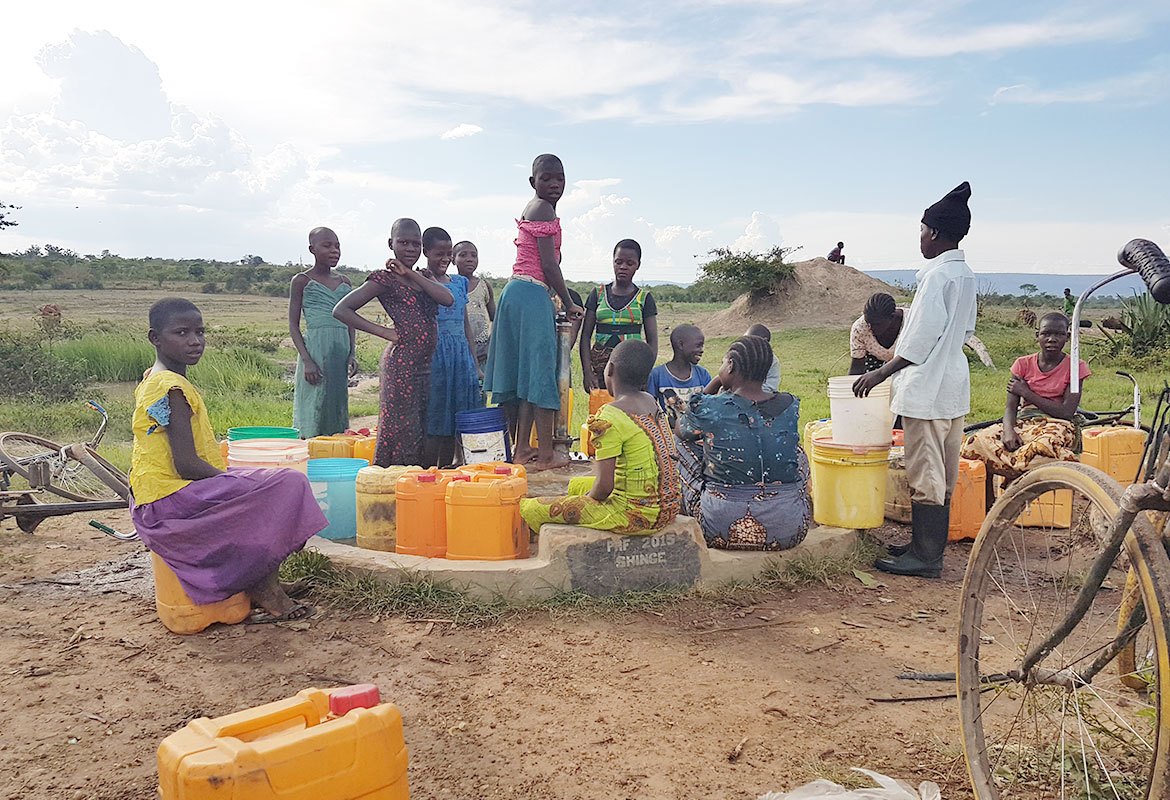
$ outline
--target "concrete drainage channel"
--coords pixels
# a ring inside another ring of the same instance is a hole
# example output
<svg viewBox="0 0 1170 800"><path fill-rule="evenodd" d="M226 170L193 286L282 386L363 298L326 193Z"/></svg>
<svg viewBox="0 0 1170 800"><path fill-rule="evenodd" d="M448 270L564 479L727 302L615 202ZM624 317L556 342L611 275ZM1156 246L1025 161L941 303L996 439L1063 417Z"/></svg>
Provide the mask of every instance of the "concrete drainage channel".
<svg viewBox="0 0 1170 800"><path fill-rule="evenodd" d="M696 520L681 516L662 531L652 536L621 536L569 525L547 525L542 528L535 557L508 561L456 561L361 549L350 543L313 537L307 545L327 556L337 567L373 574L390 581L409 579L412 574L428 576L484 599L499 597L520 603L544 599L564 591L578 591L593 596L607 596L624 592L669 588L686 589L712 587L736 581L750 581L768 567L803 554L818 556L846 556L859 538L856 530L818 526L811 529L801 546L782 552L708 550Z"/></svg>

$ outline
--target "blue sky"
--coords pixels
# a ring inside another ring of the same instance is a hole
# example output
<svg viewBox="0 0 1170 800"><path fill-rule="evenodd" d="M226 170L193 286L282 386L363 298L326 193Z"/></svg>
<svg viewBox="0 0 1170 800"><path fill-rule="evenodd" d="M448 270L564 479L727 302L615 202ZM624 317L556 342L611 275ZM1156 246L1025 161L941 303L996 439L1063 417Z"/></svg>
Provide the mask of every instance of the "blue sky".
<svg viewBox="0 0 1170 800"><path fill-rule="evenodd" d="M321 223L338 229L346 264L380 265L391 220L408 215L479 243L483 267L500 276L510 270L514 222L528 196L526 179L532 156L548 150L563 156L571 188L562 203L565 272L571 278L598 279L610 274L609 252L618 238L634 237L644 244L643 278L690 281L699 255L713 247L803 246L802 255L822 255L841 238L851 265L873 269L917 267L917 222L923 208L963 179L972 182L974 226L965 247L976 271L1099 272L1111 270L1117 246L1138 235L1169 244L1170 3L1010 3L759 0L678 3L340 2L325 13L313 2L222 3L210 0L168 20L158 4L62 2L22 8L9 20L0 106L0 200L22 204L21 226L0 234L0 250L49 241L90 252L234 259L255 252L276 263L304 257L306 230Z"/></svg>

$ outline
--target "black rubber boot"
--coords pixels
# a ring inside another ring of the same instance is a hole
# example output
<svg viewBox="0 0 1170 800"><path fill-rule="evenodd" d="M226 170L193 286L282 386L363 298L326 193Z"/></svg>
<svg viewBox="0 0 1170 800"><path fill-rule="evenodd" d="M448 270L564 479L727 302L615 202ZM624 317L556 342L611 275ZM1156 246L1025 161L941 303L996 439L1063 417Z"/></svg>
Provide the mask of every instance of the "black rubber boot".
<svg viewBox="0 0 1170 800"><path fill-rule="evenodd" d="M950 510L948 505L936 505L912 503L912 539L908 550L902 554L877 560L874 565L879 570L892 574L931 578L940 577L943 561L943 554L948 536Z"/></svg>
<svg viewBox="0 0 1170 800"><path fill-rule="evenodd" d="M886 549L890 557L892 558L901 556L909 552L911 542L903 545L893 544L886 545ZM948 539L949 536L950 498L949 497L945 506L946 510L946 524L945 526L948 530Z"/></svg>

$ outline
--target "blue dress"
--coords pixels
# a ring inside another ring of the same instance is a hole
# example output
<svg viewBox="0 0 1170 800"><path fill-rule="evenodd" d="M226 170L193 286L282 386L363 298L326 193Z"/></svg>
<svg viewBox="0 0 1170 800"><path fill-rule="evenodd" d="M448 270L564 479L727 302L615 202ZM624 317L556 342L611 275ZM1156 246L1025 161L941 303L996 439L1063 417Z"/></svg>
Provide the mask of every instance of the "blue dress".
<svg viewBox="0 0 1170 800"><path fill-rule="evenodd" d="M461 275L452 275L447 285L454 298L452 306L438 306L438 337L432 361L430 394L427 409L427 434L433 436L455 436L455 416L457 412L482 407L482 401L476 364L471 352L464 327L465 310L468 300L468 279Z"/></svg>

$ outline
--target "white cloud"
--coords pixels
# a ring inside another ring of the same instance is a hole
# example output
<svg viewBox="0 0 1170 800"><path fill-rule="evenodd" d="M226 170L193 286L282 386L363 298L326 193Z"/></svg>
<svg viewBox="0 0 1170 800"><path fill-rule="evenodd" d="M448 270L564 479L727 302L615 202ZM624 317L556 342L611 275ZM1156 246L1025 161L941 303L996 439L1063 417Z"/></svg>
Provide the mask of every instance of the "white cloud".
<svg viewBox="0 0 1170 800"><path fill-rule="evenodd" d="M481 126L467 123L462 123L447 130L440 135L441 140L452 140L470 137L480 133L484 130Z"/></svg>
<svg viewBox="0 0 1170 800"><path fill-rule="evenodd" d="M1027 83L1021 83L997 88L989 101L989 105L1026 105L1083 104L1107 102L1116 102L1145 105L1164 101L1170 94L1170 68L1158 61L1148 69L1119 76L1060 87L1041 88Z"/></svg>
<svg viewBox="0 0 1170 800"><path fill-rule="evenodd" d="M749 222L744 230L744 233L733 242L732 249L742 251L763 252L773 247L783 244L784 240L779 223L771 216L758 211L753 211Z"/></svg>

